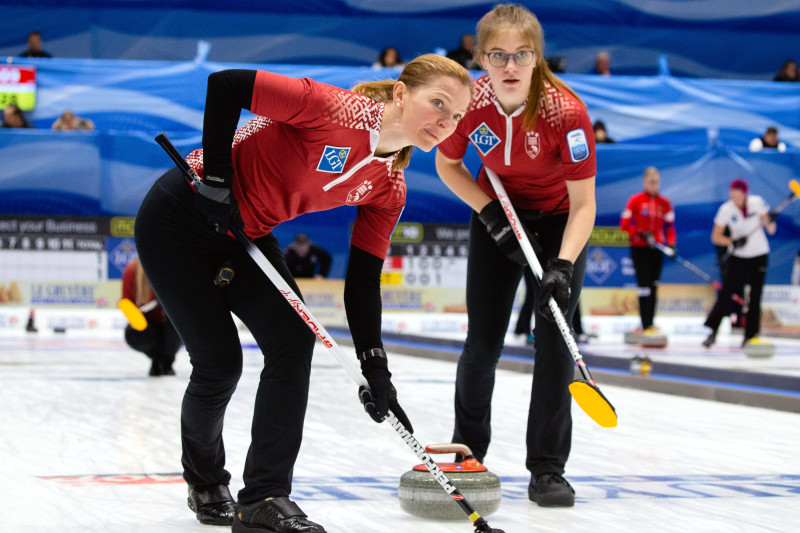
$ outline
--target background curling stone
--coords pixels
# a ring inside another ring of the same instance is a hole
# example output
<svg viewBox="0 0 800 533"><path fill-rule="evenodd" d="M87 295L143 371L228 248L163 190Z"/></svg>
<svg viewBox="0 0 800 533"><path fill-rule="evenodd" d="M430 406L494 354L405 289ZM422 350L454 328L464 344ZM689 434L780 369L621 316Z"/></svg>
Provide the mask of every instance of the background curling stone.
<svg viewBox="0 0 800 533"><path fill-rule="evenodd" d="M644 336L640 342L641 347L653 348L661 348L666 347L668 342L666 336L659 334L660 335Z"/></svg>
<svg viewBox="0 0 800 533"><path fill-rule="evenodd" d="M773 356L776 351L775 345L767 341L763 341L758 337L753 337L744 344L743 351L748 358L768 358Z"/></svg>
<svg viewBox="0 0 800 533"><path fill-rule="evenodd" d="M661 331L656 328L647 328L642 334L639 343L641 346L649 348L664 348L667 344L667 337Z"/></svg>
<svg viewBox="0 0 800 533"><path fill-rule="evenodd" d="M444 472L453 484L479 514L485 517L499 509L501 497L500 479L474 458L470 449L466 445L453 443L426 446L425 451L430 454L449 453L457 453L464 457L463 462L447 463L437 463L438 467ZM466 515L464 511L442 487L424 465L420 464L400 477L398 494L401 509L412 515L428 519L447 520L463 519Z"/></svg>
<svg viewBox="0 0 800 533"><path fill-rule="evenodd" d="M636 329L625 332L624 337L624 344L636 345L640 344L643 334L643 330L640 328L636 328Z"/></svg>

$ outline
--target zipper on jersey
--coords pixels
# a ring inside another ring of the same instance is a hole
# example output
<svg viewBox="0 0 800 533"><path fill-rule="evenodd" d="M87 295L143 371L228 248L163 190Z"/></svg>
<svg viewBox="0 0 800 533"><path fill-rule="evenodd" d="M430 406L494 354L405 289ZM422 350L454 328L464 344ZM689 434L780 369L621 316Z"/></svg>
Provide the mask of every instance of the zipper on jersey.
<svg viewBox="0 0 800 533"><path fill-rule="evenodd" d="M358 163L346 173L334 180L330 182L323 186L323 190L327 192L328 191L335 186L349 179L354 173L367 164L373 160L378 158L372 156L368 156L362 160Z"/></svg>
<svg viewBox="0 0 800 533"><path fill-rule="evenodd" d="M495 104L496 108L501 115L505 117L506 127L506 131L504 147L504 166L511 166L511 153L513 137L513 119L524 111L527 103L524 103L510 115L506 114L502 108L499 102L495 100Z"/></svg>

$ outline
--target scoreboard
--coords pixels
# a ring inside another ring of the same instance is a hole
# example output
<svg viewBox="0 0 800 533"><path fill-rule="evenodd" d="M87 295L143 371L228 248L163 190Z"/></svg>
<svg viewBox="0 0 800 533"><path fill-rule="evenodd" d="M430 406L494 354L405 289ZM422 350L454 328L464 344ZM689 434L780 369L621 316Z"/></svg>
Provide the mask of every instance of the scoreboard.
<svg viewBox="0 0 800 533"><path fill-rule="evenodd" d="M399 223L393 234L388 256L384 264L382 284L412 287L465 287L469 232L469 224L441 224Z"/></svg>

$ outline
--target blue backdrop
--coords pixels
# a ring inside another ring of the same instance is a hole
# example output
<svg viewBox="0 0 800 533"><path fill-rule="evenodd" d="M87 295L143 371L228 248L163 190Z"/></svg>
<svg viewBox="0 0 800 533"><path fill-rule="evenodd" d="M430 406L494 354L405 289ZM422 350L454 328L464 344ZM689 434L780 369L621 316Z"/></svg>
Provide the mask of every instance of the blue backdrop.
<svg viewBox="0 0 800 533"><path fill-rule="evenodd" d="M37 130L0 130L0 212L12 214L134 215L147 189L172 163L152 139L164 130L184 155L200 145L207 73L226 67L264 68L295 76L305 76L346 88L362 80L388 77L396 73L363 67L228 64L197 61L184 62L45 59L22 61L39 67L38 107L30 117ZM716 209L727 197L727 184L737 175L749 179L752 189L775 207L789 192L787 185L800 167L800 85L766 82L621 76L565 75L564 79L584 98L593 119L602 118L618 143L598 146L598 225L616 226L627 197L641 189L640 177L645 166L656 165L662 172L662 192L675 202L680 254L713 274L716 270L709 237ZM416 151L406 175L409 193L403 221L460 223L468 220L469 212L436 177L432 154ZM285 246L298 230L325 244L335 256L334 276L343 276L353 210L342 208L328 212L305 215L275 231ZM772 250L768 283L788 283L792 260L800 246L800 202L793 203L779 218L779 234L771 240ZM761 134L767 125L775 125L791 148L785 153L748 153L746 146L751 138ZM55 132L48 128L65 108L94 121L99 128L93 132ZM664 278L667 282L698 282L692 274L674 263L668 263ZM608 278L587 279L588 284L617 285L624 281L619 266ZM619 265L627 252L626 248L604 248L604 252ZM467 161L472 170L477 168L478 160L471 149Z"/></svg>
<svg viewBox="0 0 800 533"><path fill-rule="evenodd" d="M363 65L370 65L386 45L395 45L404 59L435 50L456 48L463 33L473 33L478 19L496 3L479 0L305 0L301 1L195 0L0 0L0 56L18 56L24 49L28 30L42 30L46 50L60 58L190 60L196 56L199 40L209 44L208 57L211 61ZM535 0L520 0L540 17L547 41L546 55L564 57L569 73L590 73L597 51L609 51L614 74L655 75L659 56L667 55L673 75L703 77L771 80L784 60L800 52L800 4L795 0L742 1L720 0Z"/></svg>

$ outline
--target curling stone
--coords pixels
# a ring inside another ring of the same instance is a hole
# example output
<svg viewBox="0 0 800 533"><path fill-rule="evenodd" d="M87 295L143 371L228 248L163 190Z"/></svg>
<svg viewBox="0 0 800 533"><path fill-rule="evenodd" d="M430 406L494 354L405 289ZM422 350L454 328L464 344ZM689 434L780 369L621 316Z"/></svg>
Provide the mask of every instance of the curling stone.
<svg viewBox="0 0 800 533"><path fill-rule="evenodd" d="M775 345L767 341L762 340L758 337L753 337L744 344L743 349L746 356L750 358L770 358L775 354L776 350Z"/></svg>
<svg viewBox="0 0 800 533"><path fill-rule="evenodd" d="M449 443L426 446L425 450L428 454L457 453L464 457L463 462L445 463L436 463L439 468L477 512L482 516L487 516L498 509L501 498L500 479L474 458L470 449L464 444ZM418 517L440 520L450 520L463 519L466 513L445 490L423 464L419 464L401 476L398 491L400 506L405 512Z"/></svg>
<svg viewBox="0 0 800 533"><path fill-rule="evenodd" d="M643 336L643 330L640 328L636 328L636 329L625 332L624 337L624 343L631 345L636 345L640 344L640 342Z"/></svg>
<svg viewBox="0 0 800 533"><path fill-rule="evenodd" d="M664 348L667 344L667 337L657 329L654 326L645 330L642 334L639 343L642 346L648 348Z"/></svg>

